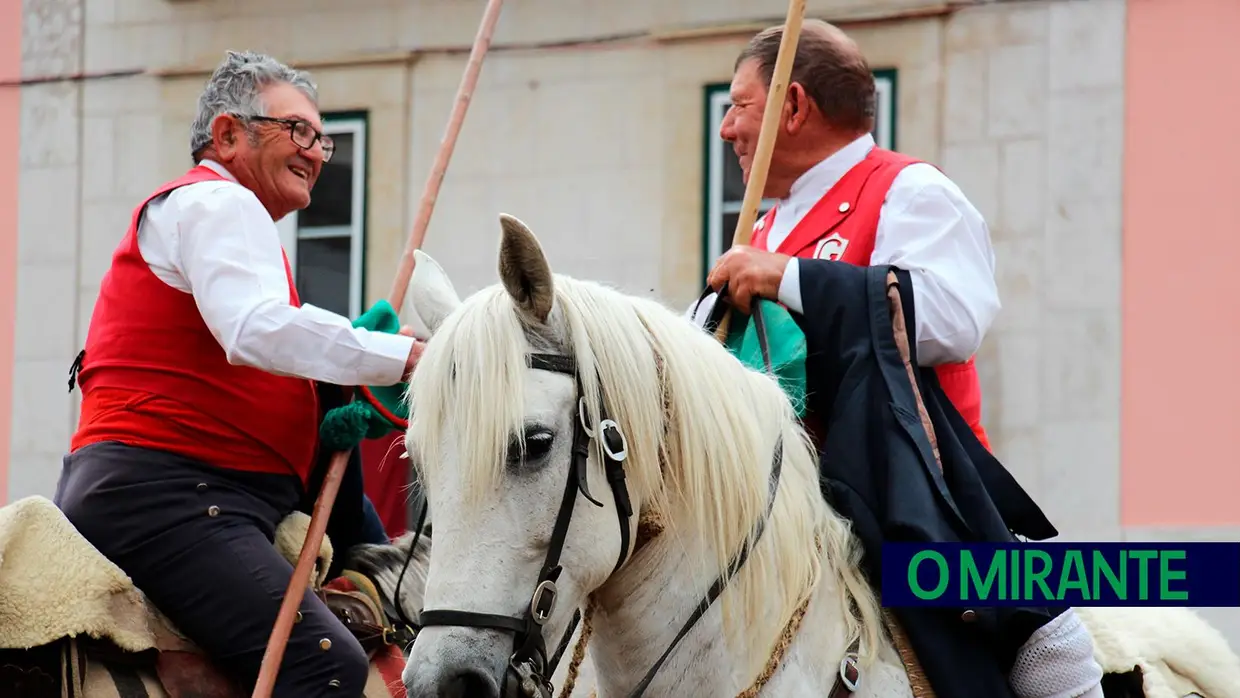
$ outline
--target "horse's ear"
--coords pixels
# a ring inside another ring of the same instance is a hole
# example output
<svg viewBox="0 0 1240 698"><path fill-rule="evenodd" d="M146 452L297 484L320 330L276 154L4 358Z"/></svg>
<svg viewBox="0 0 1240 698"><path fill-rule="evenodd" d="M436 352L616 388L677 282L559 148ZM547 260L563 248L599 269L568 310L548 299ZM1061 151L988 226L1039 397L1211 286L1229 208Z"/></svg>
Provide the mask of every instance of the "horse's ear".
<svg viewBox="0 0 1240 698"><path fill-rule="evenodd" d="M503 286L516 302L519 309L540 324L545 322L552 309L554 297L554 284L551 269L536 238L526 225L516 218L506 214L500 214L502 233L499 256L499 273Z"/></svg>
<svg viewBox="0 0 1240 698"><path fill-rule="evenodd" d="M405 297L405 302L401 315L409 320L417 337L427 339L436 331L443 320L460 305L461 301L445 271L431 256L420 250L414 250L415 265Z"/></svg>

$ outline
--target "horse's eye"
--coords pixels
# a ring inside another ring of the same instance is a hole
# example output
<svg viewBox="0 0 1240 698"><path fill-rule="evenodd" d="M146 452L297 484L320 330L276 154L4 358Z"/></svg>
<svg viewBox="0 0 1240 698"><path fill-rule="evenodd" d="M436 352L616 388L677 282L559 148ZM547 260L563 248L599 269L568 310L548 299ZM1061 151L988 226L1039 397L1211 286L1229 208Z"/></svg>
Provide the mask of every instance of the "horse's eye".
<svg viewBox="0 0 1240 698"><path fill-rule="evenodd" d="M525 459L528 461L540 460L548 455L554 442L554 435L549 431L532 431L525 434Z"/></svg>
<svg viewBox="0 0 1240 698"><path fill-rule="evenodd" d="M535 463L544 458L548 455L554 442L554 436L553 432L544 428L531 426L519 435L514 435L507 447L507 467L511 469L520 469L523 464Z"/></svg>

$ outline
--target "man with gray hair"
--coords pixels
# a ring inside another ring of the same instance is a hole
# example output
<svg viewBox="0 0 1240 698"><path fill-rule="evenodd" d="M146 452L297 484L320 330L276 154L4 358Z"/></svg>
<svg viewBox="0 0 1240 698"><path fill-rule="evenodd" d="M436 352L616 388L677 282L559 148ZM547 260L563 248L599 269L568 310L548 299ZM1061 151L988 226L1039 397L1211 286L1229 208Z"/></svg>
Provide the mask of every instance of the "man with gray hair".
<svg viewBox="0 0 1240 698"><path fill-rule="evenodd" d="M293 568L272 545L276 525L305 501L319 457L317 439L323 386L394 385L408 377L423 347L410 336L356 330L347 318L300 302L274 221L307 206L316 179L333 152L332 138L323 134L316 89L307 76L263 55L229 51L201 94L189 142L194 168L160 187L137 206L100 287L84 349L75 365L82 390L81 414L55 499L74 526L98 549L125 571L171 621L239 682L252 687ZM368 673L368 659L359 643L314 594L306 594L290 638L273 695L300 698L361 696Z"/></svg>

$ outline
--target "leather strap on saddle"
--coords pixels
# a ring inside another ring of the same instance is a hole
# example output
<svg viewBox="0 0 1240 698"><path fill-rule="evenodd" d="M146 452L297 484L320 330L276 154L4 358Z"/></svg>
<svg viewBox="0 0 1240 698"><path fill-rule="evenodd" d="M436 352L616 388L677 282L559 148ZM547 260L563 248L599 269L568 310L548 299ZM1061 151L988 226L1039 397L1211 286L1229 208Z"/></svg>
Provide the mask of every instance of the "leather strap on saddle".
<svg viewBox="0 0 1240 698"><path fill-rule="evenodd" d="M384 612L382 598L372 581L361 573L351 570L344 570L339 578L333 580L321 591L321 598L333 613L358 640L369 658L386 645L396 645L403 648L414 642L414 632L409 627L392 623Z"/></svg>

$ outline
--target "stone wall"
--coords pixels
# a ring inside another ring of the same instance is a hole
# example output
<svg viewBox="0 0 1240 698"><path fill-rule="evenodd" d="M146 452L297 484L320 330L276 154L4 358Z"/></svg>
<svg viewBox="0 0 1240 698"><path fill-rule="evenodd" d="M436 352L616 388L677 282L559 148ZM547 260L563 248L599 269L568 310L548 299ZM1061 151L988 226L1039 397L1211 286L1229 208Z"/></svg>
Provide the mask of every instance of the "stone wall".
<svg viewBox="0 0 1240 698"><path fill-rule="evenodd" d="M11 501L32 493L51 495L59 473L60 459L69 440L73 401L67 393L67 372L76 353L76 311L79 304L77 280L82 262L81 249L82 121L81 116L83 88L79 82L50 82L22 88L18 226L19 230L11 434L9 460L9 497ZM83 0L24 0L23 15L22 76L27 77L74 74L83 70L84 4Z"/></svg>
<svg viewBox="0 0 1240 698"><path fill-rule="evenodd" d="M76 417L77 397L65 392L68 367L81 344L101 277L134 205L152 187L186 168L188 125L199 85L227 48L253 48L314 69L327 110L366 109L371 114L366 301L385 296L441 135L485 3L454 0L270 0L25 0L24 76L135 71L138 75L27 86L22 95L19 270L9 499L52 492ZM998 454L1045 508L1067 539L1120 539L1119 496L1121 168L1124 113L1125 0L985 2L952 14L849 26L875 68L898 68L898 148L941 164L987 217L994 242L1003 310L980 355L986 422ZM679 308L697 295L701 281L703 85L729 80L733 58L755 26L781 21L784 0L581 0L569 12L559 0L507 2L437 205L426 245L465 293L493 281L499 210L520 216L541 236L557 269L663 298ZM933 10L940 3L903 0L810 0L808 15L838 18ZM730 23L750 26L688 39L678 29ZM589 45L533 50L531 43L604 38ZM1210 614L1240 637L1238 617Z"/></svg>
<svg viewBox="0 0 1240 698"><path fill-rule="evenodd" d="M370 109L370 200L367 237L367 301L384 296L443 130L481 12L481 3L373 1L344 8L337 1L216 2L26 0L25 73L29 75L144 70L140 76L45 84L25 88L22 138L21 255L14 419L14 496L50 488L77 407L73 397L57 390L82 340L100 278L135 202L157 183L185 169L187 132L198 87L226 48L253 48L313 67L327 109ZM899 68L898 121L899 149L939 162L963 186L992 225L1004 310L981 355L988 424L999 452L1071 535L1113 537L1117 534L1118 302L1122 116L1123 0L988 3L945 17L883 22L849 28L875 67ZM636 5L591 0L570 13L551 0L506 5L435 210L427 245L465 292L494 280L497 211L524 217L543 238L557 268L684 304L699 293L702 219L702 86L727 80L745 30L686 41L667 28L743 21L778 22L785 2L640 2ZM631 33L635 38L561 50L510 50L516 44ZM908 3L810 2L810 15L842 16ZM414 61L412 47L429 51Z"/></svg>
<svg viewBox="0 0 1240 698"><path fill-rule="evenodd" d="M141 70L142 75L33 86L24 91L18 334L11 496L50 491L76 415L76 397L61 392L66 370L83 339L99 280L136 200L187 166L186 139L197 89L226 48L253 48L313 67L327 109L366 109L371 112L366 301L385 295L446 121L483 3L375 0L350 4L313 0L262 3L147 0L27 0L26 75ZM986 214L995 243L1004 310L980 357L986 396L986 418L998 451L1070 536L1117 536L1120 184L1124 4L1122 0L987 3L954 14L850 26L875 68L898 68L898 147L941 164ZM731 63L752 28L688 39L673 30L688 25L780 21L785 2L580 2L571 13L551 0L507 4L437 204L425 248L445 265L463 293L493 281L499 210L522 217L543 237L556 268L684 305L701 290L702 87L730 79ZM904 2L809 2L809 14L832 17L914 7ZM609 36L615 40L587 46L532 50L531 43Z"/></svg>
<svg viewBox="0 0 1240 698"><path fill-rule="evenodd" d="M159 182L185 168L187 127L201 81L226 48L253 48L313 66L327 109L369 109L371 146L367 300L384 296L448 116L481 8L454 2L366 2L343 10L337 2L216 3L151 0L27 0L26 75L139 70L165 73L27 87L24 96L19 319L13 443L15 495L48 489L74 418L75 397L54 392L84 336L98 282L135 202ZM899 69L898 128L900 150L940 162L976 202L992 225L1005 309L982 355L987 414L998 450L1071 531L1114 534L1117 467L1119 173L1123 39L1123 0L1004 4L966 9L949 18L912 19L850 28L874 66ZM784 3L645 2L623 8L599 0L568 14L548 1L506 5L434 214L426 245L467 292L493 280L497 211L522 216L543 237L558 268L682 305L699 292L702 203L702 85L726 81L746 32L676 41L665 28L694 24L779 20ZM562 50L505 50L513 44L646 32L664 27L662 35ZM866 3L810 2L810 15L846 16ZM436 47L416 61L401 51ZM64 309L60 319L44 317L48 307Z"/></svg>
<svg viewBox="0 0 1240 698"><path fill-rule="evenodd" d="M1119 539L1120 279L1125 3L1121 0L1091 0L1087 2L1003 3L962 12L949 23L945 39L943 166L962 186L991 224L1003 309L978 358L984 389L985 422L1000 457L1034 495L1067 539Z"/></svg>

